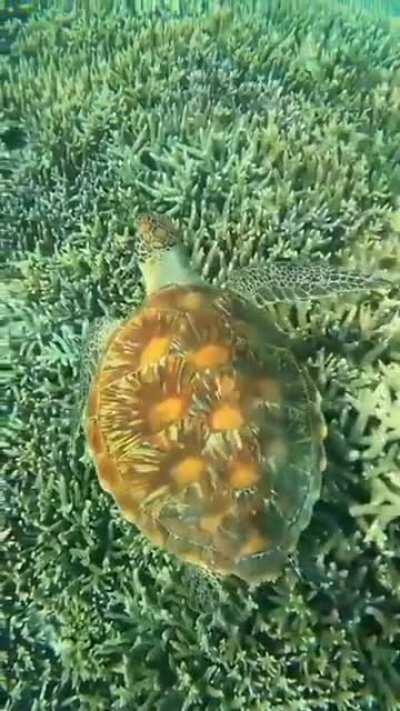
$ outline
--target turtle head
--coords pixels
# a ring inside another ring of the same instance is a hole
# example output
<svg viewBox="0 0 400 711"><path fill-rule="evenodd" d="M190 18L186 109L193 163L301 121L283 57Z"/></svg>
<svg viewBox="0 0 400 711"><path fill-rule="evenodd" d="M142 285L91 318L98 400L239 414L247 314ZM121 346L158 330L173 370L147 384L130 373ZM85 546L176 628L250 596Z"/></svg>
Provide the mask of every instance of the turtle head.
<svg viewBox="0 0 400 711"><path fill-rule="evenodd" d="M185 252L181 231L166 215L146 214L138 215L137 222L137 252L139 265L144 278L146 290L148 294L170 284L187 284L199 282L198 277L191 271L189 261Z"/></svg>

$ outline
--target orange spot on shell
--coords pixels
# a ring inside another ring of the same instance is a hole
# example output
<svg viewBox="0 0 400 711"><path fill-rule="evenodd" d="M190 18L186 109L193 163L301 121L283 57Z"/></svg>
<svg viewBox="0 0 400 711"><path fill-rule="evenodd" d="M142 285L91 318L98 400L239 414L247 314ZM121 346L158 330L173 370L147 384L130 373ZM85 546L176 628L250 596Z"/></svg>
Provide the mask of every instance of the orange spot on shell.
<svg viewBox="0 0 400 711"><path fill-rule="evenodd" d="M181 419L185 413L186 407L186 402L184 398L177 396L171 396L153 406L148 415L151 427L155 431L159 430L168 425Z"/></svg>
<svg viewBox="0 0 400 711"><path fill-rule="evenodd" d="M178 484L184 485L193 482L198 481L206 470L205 462L201 457L187 457L174 467L173 472L173 477Z"/></svg>
<svg viewBox="0 0 400 711"><path fill-rule="evenodd" d="M259 472L256 463L250 461L248 462L235 462L231 468L229 474L229 482L234 489L244 489L249 488L255 484L256 484L259 478Z"/></svg>
<svg viewBox="0 0 400 711"><path fill-rule="evenodd" d="M230 351L226 346L214 344L208 344L193 353L188 358L189 362L199 369L217 367L225 364L228 362L230 355Z"/></svg>
<svg viewBox="0 0 400 711"><path fill-rule="evenodd" d="M211 415L211 425L214 430L229 430L238 429L243 424L244 420L241 410L237 407L229 404L225 404L218 407Z"/></svg>
<svg viewBox="0 0 400 711"><path fill-rule="evenodd" d="M140 367L144 367L161 359L165 355L167 354L170 342L170 337L157 336L152 338L143 351L140 358Z"/></svg>

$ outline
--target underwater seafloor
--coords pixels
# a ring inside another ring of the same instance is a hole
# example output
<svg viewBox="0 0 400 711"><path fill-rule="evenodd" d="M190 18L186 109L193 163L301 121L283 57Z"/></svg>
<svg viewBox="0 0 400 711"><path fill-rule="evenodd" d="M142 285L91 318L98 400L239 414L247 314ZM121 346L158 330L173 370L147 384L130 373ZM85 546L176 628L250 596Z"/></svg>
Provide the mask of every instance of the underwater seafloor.
<svg viewBox="0 0 400 711"><path fill-rule="evenodd" d="M394 711L400 708L400 321L397 290L275 310L285 329L316 345L307 362L320 391L328 428L327 463L321 498L296 553L279 580L250 590L237 580L214 583L149 544L130 524L122 520L111 499L100 489L81 434L74 427L85 333L96 316L123 317L143 299L143 289L134 255L134 216L143 209L170 214L185 227L186 243L193 262L211 282L219 280L229 266L265 258L320 259L398 281L400 250L400 37L394 4L368 2L366 13L354 2L271 0L267 2L127 2L90 0L86 2L4 3L2 9L25 5L23 15L10 23L0 14L0 229L2 276L2 425L1 536L0 706L8 711L55 709L171 711L212 709L254 711Z"/></svg>

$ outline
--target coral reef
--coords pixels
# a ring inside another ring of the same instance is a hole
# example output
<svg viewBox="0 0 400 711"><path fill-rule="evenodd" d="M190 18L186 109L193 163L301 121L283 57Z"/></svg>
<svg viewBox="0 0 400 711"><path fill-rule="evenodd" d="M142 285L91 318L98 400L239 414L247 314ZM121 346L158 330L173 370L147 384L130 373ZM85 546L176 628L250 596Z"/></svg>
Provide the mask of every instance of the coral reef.
<svg viewBox="0 0 400 711"><path fill-rule="evenodd" d="M9 53L0 58L0 231L2 271L3 360L1 534L4 561L0 573L2 607L0 693L2 708L159 709L330 710L394 710L400 705L400 487L400 318L396 294L274 309L283 326L304 340L304 356L319 387L328 428L328 465L321 499L297 553L280 581L251 590L236 581L212 582L154 549L124 521L101 490L85 453L82 436L72 437L84 337L96 316L124 317L144 295L134 255L134 218L142 209L169 213L181 221L192 260L209 280L223 278L230 265L277 257L312 258L388 276L398 273L400 254L400 49L387 21L328 3L284 0L221 3L223 9L210 11L208 2L129 3L92 1L59 4L64 10L46 10L21 27Z"/></svg>

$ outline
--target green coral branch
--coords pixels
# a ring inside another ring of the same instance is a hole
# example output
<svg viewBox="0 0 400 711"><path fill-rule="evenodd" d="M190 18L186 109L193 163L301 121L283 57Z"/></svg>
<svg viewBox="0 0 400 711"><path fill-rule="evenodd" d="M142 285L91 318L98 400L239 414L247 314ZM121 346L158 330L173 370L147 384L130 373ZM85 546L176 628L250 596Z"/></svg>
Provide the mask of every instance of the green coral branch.
<svg viewBox="0 0 400 711"><path fill-rule="evenodd" d="M363 527L366 533L366 540L375 542L383 551L387 544L387 535L385 535L385 529L394 521L400 517L400 498L399 471L397 467L391 471L385 471L384 476L374 476L372 480L371 489L371 502L367 504L353 505L350 509L351 515L363 518ZM399 462L399 456L393 458Z"/></svg>

